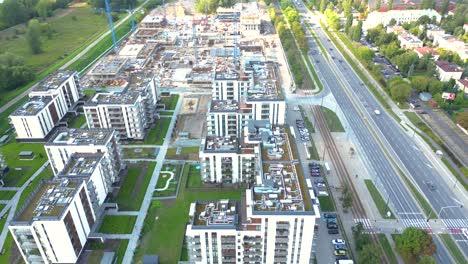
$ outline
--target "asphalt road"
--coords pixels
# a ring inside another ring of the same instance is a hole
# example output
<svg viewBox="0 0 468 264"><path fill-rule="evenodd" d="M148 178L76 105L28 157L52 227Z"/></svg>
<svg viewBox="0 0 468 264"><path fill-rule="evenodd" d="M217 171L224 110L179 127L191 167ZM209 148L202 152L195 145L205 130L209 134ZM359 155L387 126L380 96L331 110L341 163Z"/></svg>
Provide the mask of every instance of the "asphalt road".
<svg viewBox="0 0 468 264"><path fill-rule="evenodd" d="M466 208L453 207L447 208L445 206L459 206L454 198L450 189L433 168L428 160L410 138L401 128L384 110L348 64L344 58L335 48L323 31L317 28L313 30L329 54L336 58L328 62L320 52L314 52L311 56L324 85L332 92L343 111L367 159L365 161L366 165L374 170L374 177L379 187L383 187L386 192L386 196L390 197L391 205L401 220L405 225L423 228L429 228L424 216L400 177L395 171L374 138L369 128L363 120L368 119L378 131L379 137L386 141L386 145L401 162L403 170L407 169L417 185L426 196L437 212L443 210L442 217L449 228L460 228L468 226L467 213ZM439 262L446 263L451 262L444 248L440 246L436 257ZM468 254L468 242L459 235L455 235L455 238L466 254ZM432 191L427 185L427 181L433 183L437 189ZM365 110L365 114L362 117L355 107ZM304 15L307 11L303 6L298 8ZM373 114L376 109L380 110L380 115ZM436 243L440 245L440 241L436 239ZM311 48L318 50L317 46Z"/></svg>

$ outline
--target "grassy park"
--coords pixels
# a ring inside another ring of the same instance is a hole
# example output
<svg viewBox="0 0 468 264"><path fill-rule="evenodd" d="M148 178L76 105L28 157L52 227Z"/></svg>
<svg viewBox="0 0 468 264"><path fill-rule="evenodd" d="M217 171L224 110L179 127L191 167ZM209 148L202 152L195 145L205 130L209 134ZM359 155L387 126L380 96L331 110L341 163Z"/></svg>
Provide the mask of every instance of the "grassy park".
<svg viewBox="0 0 468 264"><path fill-rule="evenodd" d="M161 99L158 103L166 105L165 106L165 110L175 110L179 97L179 95L177 94L173 94L169 96L162 96Z"/></svg>
<svg viewBox="0 0 468 264"><path fill-rule="evenodd" d="M143 144L147 144L162 145L164 141L164 139L168 131L169 126L171 121L171 118L161 118L157 120L156 120L155 124L148 134Z"/></svg>
<svg viewBox="0 0 468 264"><path fill-rule="evenodd" d="M380 214L383 218L386 218L395 219L394 215L391 211L386 202L372 181L373 180L366 179L364 181L367 188L372 197L373 200ZM391 212L391 216L387 218L387 211Z"/></svg>
<svg viewBox="0 0 468 264"><path fill-rule="evenodd" d="M329 109L325 107L321 107L321 110L324 116L326 122L331 132L345 132L345 131L336 113Z"/></svg>
<svg viewBox="0 0 468 264"><path fill-rule="evenodd" d="M131 234L133 230L135 222L137 217L136 216L122 215L105 215L101 226L100 227L98 232L102 233L111 234Z"/></svg>

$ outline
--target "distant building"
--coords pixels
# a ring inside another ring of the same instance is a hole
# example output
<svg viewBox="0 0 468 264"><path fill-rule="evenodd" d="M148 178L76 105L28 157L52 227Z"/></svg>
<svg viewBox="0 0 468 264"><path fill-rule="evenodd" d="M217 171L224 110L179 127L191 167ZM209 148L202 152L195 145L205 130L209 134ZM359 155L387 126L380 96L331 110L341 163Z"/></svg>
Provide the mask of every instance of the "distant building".
<svg viewBox="0 0 468 264"><path fill-rule="evenodd" d="M423 45L423 43L420 39L413 35L409 33L406 32L401 34L397 37L400 42L400 47L404 49L413 49L424 46Z"/></svg>
<svg viewBox="0 0 468 264"><path fill-rule="evenodd" d="M390 33L395 33L397 35L405 31L405 30L402 26L398 25L393 25L395 26L387 26L387 31L385 32Z"/></svg>
<svg viewBox="0 0 468 264"><path fill-rule="evenodd" d="M468 78L463 78L465 79L460 79L456 81L456 84L459 90L462 91L466 94L468 94Z"/></svg>
<svg viewBox="0 0 468 264"><path fill-rule="evenodd" d="M89 128L112 128L118 131L121 138L130 139L143 140L147 132L156 119L156 105L158 98L154 76L142 76L134 74L130 77L130 81L125 85L122 92L96 93L83 107Z"/></svg>
<svg viewBox="0 0 468 264"><path fill-rule="evenodd" d="M381 24L385 27L389 24L392 19L396 20L397 24L401 24L406 22L417 21L420 17L424 16L428 16L430 18L435 17L437 22L440 22L441 18L440 14L436 11L432 9L424 9L420 10L392 10L384 12L374 11L368 14L367 18L363 24L363 30L367 30L375 27Z"/></svg>
<svg viewBox="0 0 468 264"><path fill-rule="evenodd" d="M244 14L246 15L241 15L240 19L240 23L242 35L247 36L259 36L260 34L261 24L261 20L258 14Z"/></svg>
<svg viewBox="0 0 468 264"><path fill-rule="evenodd" d="M440 53L435 50L434 48L428 47L417 47L419 48L415 48L414 50L417 54L419 58L421 58L425 55L427 54L431 54L433 58L434 61L437 61L440 56Z"/></svg>
<svg viewBox="0 0 468 264"><path fill-rule="evenodd" d="M37 84L29 94L29 99L10 115L10 122L13 126L16 132L16 140L37 141L44 140L65 115L69 111L74 109L79 99L83 96L77 77L77 73L72 71L58 71L49 75Z"/></svg>
<svg viewBox="0 0 468 264"><path fill-rule="evenodd" d="M44 146L54 174L57 175L63 170L69 162L69 159L76 153L103 153L106 161L103 165L107 166L108 172L107 176L113 183L119 180L118 175L121 170L125 167L120 146L118 133L112 129L98 129L61 129L56 131L55 133Z"/></svg>
<svg viewBox="0 0 468 264"><path fill-rule="evenodd" d="M456 64L447 62L448 61L437 61L435 62L436 66L436 70L440 81L447 82L451 80L451 79L458 80L460 79L463 73L463 68L462 68Z"/></svg>
<svg viewBox="0 0 468 264"><path fill-rule="evenodd" d="M435 34L433 43L439 47L456 53L459 55L462 60L464 60L468 59L468 44L467 44L462 40L458 38L456 38L449 34L439 34L441 35L436 35Z"/></svg>
<svg viewBox="0 0 468 264"><path fill-rule="evenodd" d="M427 38L432 39L433 39L437 36L445 34L445 30L444 30L438 26L432 24L428 24L430 25L427 25L426 34ZM422 30L424 29L424 26L422 25L421 24L419 28Z"/></svg>
<svg viewBox="0 0 468 264"><path fill-rule="evenodd" d="M75 263L87 242L87 238L96 219L96 216L92 210L91 197L88 196L88 192L85 181L82 179L73 180L65 179L54 179L41 182L11 221L8 227L21 254L26 263Z"/></svg>

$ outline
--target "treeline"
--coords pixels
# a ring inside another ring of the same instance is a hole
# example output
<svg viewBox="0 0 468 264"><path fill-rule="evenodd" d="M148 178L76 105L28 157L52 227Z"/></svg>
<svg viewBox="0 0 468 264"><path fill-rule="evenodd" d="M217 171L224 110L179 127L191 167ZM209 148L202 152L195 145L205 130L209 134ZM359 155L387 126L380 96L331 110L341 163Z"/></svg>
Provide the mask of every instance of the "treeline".
<svg viewBox="0 0 468 264"><path fill-rule="evenodd" d="M27 22L30 19L36 17L47 17L52 15L54 10L60 8L66 8L72 0L6 0L0 4L0 29L4 29L15 25Z"/></svg>
<svg viewBox="0 0 468 264"><path fill-rule="evenodd" d="M305 71L305 66L301 57L300 56L299 51L295 42L293 32L295 35L301 49L306 52L307 50L307 45L305 36L302 28L299 23L299 15L297 10L288 5L284 10L284 15L272 8L269 9L270 18L275 27L278 34L287 58L296 86L300 89L307 84L311 86L313 85L307 74ZM285 16L292 27L288 30L285 18Z"/></svg>
<svg viewBox="0 0 468 264"><path fill-rule="evenodd" d="M24 61L21 57L8 53L0 54L0 79L2 80L0 83L0 94L4 91L8 91L12 90L29 82L33 80L34 74L30 67L25 65Z"/></svg>
<svg viewBox="0 0 468 264"><path fill-rule="evenodd" d="M136 0L110 0L109 2L112 9L112 11L118 11L122 9L125 9L134 8L138 5L138 1ZM88 0L88 3L92 6L96 8L105 8L105 0Z"/></svg>
<svg viewBox="0 0 468 264"><path fill-rule="evenodd" d="M229 7L233 6L236 2L235 0L196 0L195 7L196 11L200 13L212 14L215 13L217 8L220 7Z"/></svg>

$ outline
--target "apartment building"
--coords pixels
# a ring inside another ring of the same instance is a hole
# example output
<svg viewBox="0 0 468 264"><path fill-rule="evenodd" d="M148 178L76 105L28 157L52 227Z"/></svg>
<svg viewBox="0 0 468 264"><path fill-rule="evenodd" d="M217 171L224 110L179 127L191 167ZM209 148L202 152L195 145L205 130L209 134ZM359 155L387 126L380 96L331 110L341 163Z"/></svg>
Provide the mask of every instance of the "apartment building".
<svg viewBox="0 0 468 264"><path fill-rule="evenodd" d="M462 68L456 64L447 62L448 61L437 61L435 62L436 66L436 71L438 75L440 81L445 82L447 82L451 80L451 79L458 80L460 79L463 73L463 68Z"/></svg>
<svg viewBox="0 0 468 264"><path fill-rule="evenodd" d="M16 139L22 141L35 141L44 140L66 114L66 113L75 108L78 101L83 95L80 86L78 82L77 73L73 71L64 70L60 70L49 75L36 85L29 94L29 99L10 115L10 121L16 132Z"/></svg>
<svg viewBox="0 0 468 264"><path fill-rule="evenodd" d="M440 34L434 36L434 42L433 40L434 45L438 45L437 46L446 50L452 51L458 54L462 60L464 60L468 59L468 45L464 41L449 34Z"/></svg>
<svg viewBox="0 0 468 264"><path fill-rule="evenodd" d="M155 121L156 115L156 103L158 99L154 75L134 74L130 76L128 84L119 92L98 93L89 101L83 106L88 126L91 128L112 128L118 131L121 137L125 139L143 140L147 132Z"/></svg>
<svg viewBox="0 0 468 264"><path fill-rule="evenodd" d="M437 61L440 56L440 53L435 50L434 48L428 47L418 47L420 48L415 48L414 50L420 59L421 58L423 57L427 54L431 54L434 61Z"/></svg>
<svg viewBox="0 0 468 264"><path fill-rule="evenodd" d="M212 89L212 100L233 100L240 101L247 89L253 85L252 80L249 76L243 73L227 67L223 65L219 65L216 70L213 82Z"/></svg>
<svg viewBox="0 0 468 264"><path fill-rule="evenodd" d="M400 41L400 47L404 49L413 49L418 48L423 46L423 42L417 37L407 32L405 32L401 34L396 38Z"/></svg>
<svg viewBox="0 0 468 264"><path fill-rule="evenodd" d="M76 153L72 155L61 172L56 177L60 179L68 179L72 180L77 179L85 180L88 193L92 206L95 215L100 215L101 206L104 202L107 196L112 190L112 184L113 182L111 169L109 166L108 161L105 157L103 153Z"/></svg>
<svg viewBox="0 0 468 264"><path fill-rule="evenodd" d="M232 200L208 201L200 201L191 204L189 214L190 220L185 233L187 243L189 262L195 263L309 263L312 245L312 240L316 219L319 215L317 205L312 206L304 186L298 180L294 164L269 164L262 176L256 178L256 182L253 188L247 189L244 198L240 203Z"/></svg>
<svg viewBox="0 0 468 264"><path fill-rule="evenodd" d="M40 183L14 217L8 227L21 254L26 263L75 263L83 249L91 229L96 219L96 217L92 209L91 199L88 195L86 184L84 180L56 179L52 179Z"/></svg>
<svg viewBox="0 0 468 264"><path fill-rule="evenodd" d="M248 182L255 178L259 171L260 150L258 145L244 144L236 137L215 137L207 136L206 138L202 139L199 156L200 157L201 173L201 177L203 181L208 182L228 183L229 184L233 183Z"/></svg>
<svg viewBox="0 0 468 264"><path fill-rule="evenodd" d="M406 22L417 21L420 17L425 16L429 16L427 17L431 18L435 17L436 22L440 22L441 18L440 14L436 11L432 9L424 9L418 10L413 9L409 10L390 10L384 12L374 11L368 14L367 18L363 24L363 30L367 30L375 27L382 23L383 27L388 25L392 19L396 20L397 24L401 24Z"/></svg>
<svg viewBox="0 0 468 264"><path fill-rule="evenodd" d="M64 128L57 130L44 146L52 168L54 175L58 175L66 166L73 154L78 153L103 153L106 162L102 164L108 168L109 178L113 183L119 180L119 173L125 166L123 159L118 133L112 129L73 129Z"/></svg>
<svg viewBox="0 0 468 264"><path fill-rule="evenodd" d="M445 30L444 30L440 27L436 25L431 24L427 24L429 25L426 25L426 34L427 38L432 39L434 39L436 36L445 34ZM424 30L424 25L420 25L419 28L422 30Z"/></svg>

